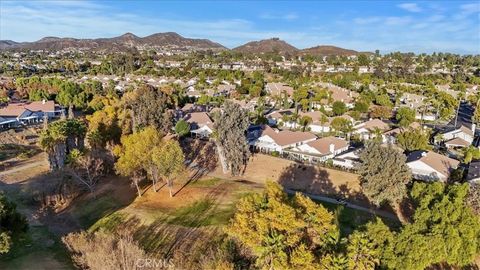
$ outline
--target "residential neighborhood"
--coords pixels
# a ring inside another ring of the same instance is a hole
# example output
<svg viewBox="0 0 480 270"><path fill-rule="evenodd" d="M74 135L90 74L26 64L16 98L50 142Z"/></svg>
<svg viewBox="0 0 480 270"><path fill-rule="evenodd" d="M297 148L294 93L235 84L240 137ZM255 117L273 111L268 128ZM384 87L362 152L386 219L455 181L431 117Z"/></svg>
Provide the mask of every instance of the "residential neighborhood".
<svg viewBox="0 0 480 270"><path fill-rule="evenodd" d="M474 1L302 1L141 1L17 1L1 1L0 15L0 269L25 270L88 269L92 270L143 269L188 270L235 269L419 270L480 269L480 94L479 5Z"/></svg>

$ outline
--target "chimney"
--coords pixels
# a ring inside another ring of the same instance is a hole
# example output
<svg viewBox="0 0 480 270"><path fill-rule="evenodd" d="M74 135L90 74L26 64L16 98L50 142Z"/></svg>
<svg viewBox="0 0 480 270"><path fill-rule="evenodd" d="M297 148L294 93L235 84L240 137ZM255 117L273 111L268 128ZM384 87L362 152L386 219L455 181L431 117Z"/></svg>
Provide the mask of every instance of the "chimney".
<svg viewBox="0 0 480 270"><path fill-rule="evenodd" d="M329 149L330 153L334 153L335 149L335 145L331 143L329 146Z"/></svg>

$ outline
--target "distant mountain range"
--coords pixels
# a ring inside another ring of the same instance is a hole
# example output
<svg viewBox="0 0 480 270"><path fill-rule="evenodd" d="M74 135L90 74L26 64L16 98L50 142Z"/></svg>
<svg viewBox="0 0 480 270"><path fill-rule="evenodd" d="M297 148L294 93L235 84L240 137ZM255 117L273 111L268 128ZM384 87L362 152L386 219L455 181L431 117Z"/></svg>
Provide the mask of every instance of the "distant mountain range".
<svg viewBox="0 0 480 270"><path fill-rule="evenodd" d="M158 33L145 37L139 37L131 33L127 33L117 37L109 38L87 39L64 38L52 37L46 37L34 42L25 42L19 43L8 40L0 40L0 49L15 49L44 50L55 51L70 48L83 48L95 50L117 51L121 51L133 48L142 48L146 49L165 48L188 49L195 50L226 50L227 48L218 43L213 42L207 39L196 39L186 38L176 33L170 32Z"/></svg>
<svg viewBox="0 0 480 270"><path fill-rule="evenodd" d="M225 46L207 39L198 39L186 38L174 32L167 32L154 34L144 37L139 37L131 33L127 33L117 37L109 38L87 39L64 38L54 37L46 37L34 42L17 42L10 40L0 40L0 50L20 50L24 49L31 50L41 50L56 51L70 48L96 50L115 51L124 51L132 48L143 49L159 49L198 50L210 50L217 51L228 50ZM355 55L360 53L356 51L345 49L333 46L318 46L301 50L278 38L273 38L262 40L249 42L233 49L233 51L241 52L247 54L262 54L275 52L284 55L313 55L317 56L340 55Z"/></svg>

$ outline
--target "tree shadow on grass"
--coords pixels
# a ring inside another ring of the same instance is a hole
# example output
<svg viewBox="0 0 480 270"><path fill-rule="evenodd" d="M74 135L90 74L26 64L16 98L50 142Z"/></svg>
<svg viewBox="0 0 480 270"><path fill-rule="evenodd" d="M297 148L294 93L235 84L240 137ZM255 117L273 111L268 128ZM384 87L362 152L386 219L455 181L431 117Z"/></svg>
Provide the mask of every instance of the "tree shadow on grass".
<svg viewBox="0 0 480 270"><path fill-rule="evenodd" d="M209 173L215 170L217 166L218 160L214 143L209 141L203 141L195 139L190 139L182 142L182 147L185 154L186 164L187 169L191 171L187 181L176 191L174 192L173 197L180 192L189 184L198 180Z"/></svg>
<svg viewBox="0 0 480 270"><path fill-rule="evenodd" d="M353 204L374 210L380 210L377 206L373 204L361 190L353 189L346 184L336 185L332 182L331 176L328 171L321 167L298 163L294 163L285 168L280 176L278 181L284 188L301 192L313 195L319 195L333 199L341 199ZM326 203L322 201L321 204L326 206L335 213L343 234L347 234L359 227L371 221L375 220L376 216L371 213L346 207L339 204L330 203ZM390 213L396 213L392 208L387 205L382 207L383 210ZM391 221L384 219L386 223L393 225L399 223L395 220Z"/></svg>
<svg viewBox="0 0 480 270"><path fill-rule="evenodd" d="M283 187L294 190L314 194L336 194L336 190L334 186L329 178L330 177L329 172L319 167L304 164L300 163L294 163L288 166L281 174L278 181Z"/></svg>
<svg viewBox="0 0 480 270"><path fill-rule="evenodd" d="M216 214L220 213L218 198L224 196L228 192L220 186L208 193L206 197L191 204L174 210L167 215L163 215L158 218L152 223L146 223L136 217L130 216L126 217L118 214L114 214L101 221L98 227L93 229L104 228L119 230L125 230L131 232L134 238L148 253L163 259L172 258L175 254L180 253L189 257L193 254L205 249L211 245L213 240L217 238L223 234L221 228L215 225L215 218ZM194 255L200 258L201 253Z"/></svg>

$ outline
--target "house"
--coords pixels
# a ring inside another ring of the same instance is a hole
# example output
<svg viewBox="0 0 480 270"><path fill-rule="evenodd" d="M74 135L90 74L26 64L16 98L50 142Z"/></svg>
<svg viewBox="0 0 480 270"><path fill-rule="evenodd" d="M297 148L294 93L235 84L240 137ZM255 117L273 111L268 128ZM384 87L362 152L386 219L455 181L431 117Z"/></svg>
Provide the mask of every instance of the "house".
<svg viewBox="0 0 480 270"><path fill-rule="evenodd" d="M390 128L388 124L379 119L370 119L369 121L361 123L355 126L354 125L354 129L353 134L355 134L359 135L361 139L366 140L367 140L371 139L380 134L375 134L378 132L382 133Z"/></svg>
<svg viewBox="0 0 480 270"><path fill-rule="evenodd" d="M338 101L345 103L348 108L353 108L355 99L360 95L356 92L337 86L331 83L325 83L321 82L323 83L317 83L318 86L323 87L328 89L328 93L329 95L327 99L322 101L321 103L325 105L330 103L329 100L332 103ZM316 107L320 107L317 104Z"/></svg>
<svg viewBox="0 0 480 270"><path fill-rule="evenodd" d="M266 92L270 94L272 96L280 96L284 94L285 94L288 96L292 96L294 91L293 88L283 83L267 83L265 87Z"/></svg>
<svg viewBox="0 0 480 270"><path fill-rule="evenodd" d="M401 107L407 107L411 109L413 109L417 111L419 109L424 105L427 98L425 96L421 95L414 94L410 93L405 93L400 97Z"/></svg>
<svg viewBox="0 0 480 270"><path fill-rule="evenodd" d="M219 86L218 84L217 91L218 93L225 96L229 95L231 92L235 91L236 87L236 85L226 84L220 84Z"/></svg>
<svg viewBox="0 0 480 270"><path fill-rule="evenodd" d="M203 112L194 112L192 113L188 113L184 118L184 120L190 124L190 133L195 136L201 138L208 138L213 132L213 121L207 113Z"/></svg>
<svg viewBox="0 0 480 270"><path fill-rule="evenodd" d="M343 118L349 121L352 125L354 124L354 120L351 116L347 115L344 115L335 117L331 117L323 118L322 113L320 112L315 112L316 115L309 113L305 114L312 118L312 122L308 127L312 132L319 133L323 133L332 131L333 129L331 126L332 121L336 118Z"/></svg>
<svg viewBox="0 0 480 270"><path fill-rule="evenodd" d="M17 119L11 119L5 118L0 116L0 129L6 129L10 128L15 127L18 122L17 123Z"/></svg>
<svg viewBox="0 0 480 270"><path fill-rule="evenodd" d="M261 132L258 133L259 138L255 138L250 141L249 144L259 151L269 153L274 152L283 153L284 149L296 147L303 144L316 140L318 138L313 134L308 132L304 132L285 130L281 131L277 129L274 129L268 126L263 126Z"/></svg>
<svg viewBox="0 0 480 270"><path fill-rule="evenodd" d="M360 148L356 148L358 149L352 149L344 152L336 156L332 159L333 164L336 166L343 167L343 168L352 169L356 167L360 162L359 154L362 149Z"/></svg>
<svg viewBox="0 0 480 270"><path fill-rule="evenodd" d="M230 101L239 105L240 105L241 108L247 111L251 112L255 110L255 108L257 100L251 99L253 100L248 101L244 100L230 99L228 100Z"/></svg>
<svg viewBox="0 0 480 270"><path fill-rule="evenodd" d="M283 122L284 117L286 117L290 116L294 114L294 109L287 109L285 110L281 110L275 111L271 113L266 115L267 120L269 125L278 125L282 122Z"/></svg>
<svg viewBox="0 0 480 270"><path fill-rule="evenodd" d="M389 130L383 133L382 138L383 136L383 142L385 143L392 144L396 144L397 140L397 136L401 133L406 131L410 129L417 130L419 130L423 127L417 122L413 122L406 128L400 127Z"/></svg>
<svg viewBox="0 0 480 270"><path fill-rule="evenodd" d="M60 106L54 103L54 101L38 101L22 103L11 103L6 106L0 110L0 128L8 128L16 126L20 124L30 124L39 122L43 121L43 118L46 117L49 119L53 118L58 117L62 114L63 110Z"/></svg>
<svg viewBox="0 0 480 270"><path fill-rule="evenodd" d="M480 160L474 160L469 164L468 171L466 178L466 181L470 183L479 183L480 185Z"/></svg>
<svg viewBox="0 0 480 270"><path fill-rule="evenodd" d="M416 113L415 118L419 120L433 121L437 119L437 114L431 111L433 110L426 101L427 100L426 96L409 93L404 93L400 98L400 107L407 107L414 110Z"/></svg>
<svg viewBox="0 0 480 270"><path fill-rule="evenodd" d="M302 160L307 160L313 162L323 162L327 160L332 158L337 155L348 150L349 144L346 140L337 137L329 136L312 141L298 146L289 151L288 152L295 157L299 158Z"/></svg>
<svg viewBox="0 0 480 270"><path fill-rule="evenodd" d="M419 150L420 151L415 151L409 154L407 158L407 164L410 168L415 179L429 181L440 181L445 182L449 178L451 171L457 168L460 162L459 161L431 151L427 151Z"/></svg>
<svg viewBox="0 0 480 270"><path fill-rule="evenodd" d="M458 128L451 127L446 130L445 130L440 133L442 138L442 141L444 141L445 146L450 147L467 147L472 144L474 137L474 127L473 125L471 130L467 127L463 125L462 125Z"/></svg>
<svg viewBox="0 0 480 270"><path fill-rule="evenodd" d="M205 112L207 111L207 107L204 105L195 104L191 103L186 103L181 109L181 111L185 113L200 112Z"/></svg>
<svg viewBox="0 0 480 270"><path fill-rule="evenodd" d="M207 112L207 107L206 105L202 105L190 103L186 103L182 108L177 108L175 111L175 118L178 120L185 117L188 113L199 112Z"/></svg>

